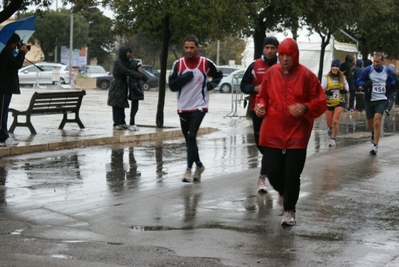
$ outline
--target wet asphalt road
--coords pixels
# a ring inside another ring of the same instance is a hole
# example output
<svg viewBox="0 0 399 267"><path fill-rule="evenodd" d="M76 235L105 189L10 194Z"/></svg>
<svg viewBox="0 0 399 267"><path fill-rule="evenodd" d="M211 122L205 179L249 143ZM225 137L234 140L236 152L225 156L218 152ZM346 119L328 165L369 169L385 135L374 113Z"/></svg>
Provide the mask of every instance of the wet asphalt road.
<svg viewBox="0 0 399 267"><path fill-rule="evenodd" d="M0 175L7 180L0 188L0 266L391 266L399 266L399 196L399 172L397 166L399 144L397 114L384 119L384 136L381 140L377 157L369 155L370 145L364 119L358 114L345 113L341 122L336 148L328 148L325 121L317 121L309 144L308 157L302 177L301 193L297 208L297 225L293 227L281 227L276 192L269 187L269 194L256 195L256 182L259 171L260 157L254 144L251 127L235 127L199 137L200 156L206 168L201 183L189 184L180 182L185 166L185 150L181 139L125 145L103 146L23 155L1 159Z"/></svg>

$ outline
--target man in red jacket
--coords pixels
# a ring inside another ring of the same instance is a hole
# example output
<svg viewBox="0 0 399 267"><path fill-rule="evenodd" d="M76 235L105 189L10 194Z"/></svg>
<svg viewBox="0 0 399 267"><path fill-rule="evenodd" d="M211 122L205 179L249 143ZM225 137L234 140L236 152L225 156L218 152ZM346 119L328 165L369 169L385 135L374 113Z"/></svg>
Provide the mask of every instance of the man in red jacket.
<svg viewBox="0 0 399 267"><path fill-rule="evenodd" d="M263 156L263 150L261 146L259 146L259 134L263 118L258 117L255 113L254 109L256 96L261 88L261 84L263 76L267 69L273 65L277 63L277 49L279 44L278 40L274 37L265 37L263 44L263 53L259 59L257 59L249 65L241 81L240 88L243 93L250 95L249 104L249 113L252 119L255 141L259 151ZM267 193L267 188L265 184L266 173L262 165L261 167L260 174L258 181L258 192L263 193Z"/></svg>
<svg viewBox="0 0 399 267"><path fill-rule="evenodd" d="M270 183L279 194L279 202L283 204L284 212L281 225L296 225L296 204L298 200L300 188L300 178L305 162L308 142L312 131L314 119L323 114L326 109L326 97L318 79L309 69L299 63L299 52L297 43L291 38L287 38L278 46L278 56L279 62L267 70L263 77L262 87L256 98L255 111L258 116L264 118L261 127L259 144L264 147L262 163Z"/></svg>

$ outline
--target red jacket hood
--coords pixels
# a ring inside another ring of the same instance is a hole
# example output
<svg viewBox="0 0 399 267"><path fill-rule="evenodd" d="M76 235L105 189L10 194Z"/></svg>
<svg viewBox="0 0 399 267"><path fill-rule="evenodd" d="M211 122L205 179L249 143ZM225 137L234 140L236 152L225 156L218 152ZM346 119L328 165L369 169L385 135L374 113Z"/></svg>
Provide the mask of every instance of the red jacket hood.
<svg viewBox="0 0 399 267"><path fill-rule="evenodd" d="M286 38L279 44L278 49L278 54L280 55L287 54L285 55L290 55L293 59L293 68L299 65L299 51L298 46L295 40L291 38Z"/></svg>

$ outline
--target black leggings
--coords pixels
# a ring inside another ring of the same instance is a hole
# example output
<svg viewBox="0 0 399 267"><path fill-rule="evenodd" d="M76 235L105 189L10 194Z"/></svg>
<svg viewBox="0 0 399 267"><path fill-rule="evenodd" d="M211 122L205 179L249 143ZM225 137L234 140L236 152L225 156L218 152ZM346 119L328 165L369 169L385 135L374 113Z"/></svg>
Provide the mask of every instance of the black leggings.
<svg viewBox="0 0 399 267"><path fill-rule="evenodd" d="M197 166L202 166L199 156L197 143L196 139L199 128L206 113L201 111L194 112L179 113L181 129L183 134L185 138L187 151L187 169L191 169L194 162L195 162Z"/></svg>
<svg viewBox="0 0 399 267"><path fill-rule="evenodd" d="M132 100L131 103L130 121L130 125L135 125L135 117L138 111L139 107L139 100Z"/></svg>
<svg viewBox="0 0 399 267"><path fill-rule="evenodd" d="M262 161L262 164L266 171L266 173L270 183L276 191L278 191L280 195L284 195L284 210L295 210L297 201L298 201L300 189L300 176L303 170L306 158L306 149L292 149L286 150L264 147L264 153Z"/></svg>

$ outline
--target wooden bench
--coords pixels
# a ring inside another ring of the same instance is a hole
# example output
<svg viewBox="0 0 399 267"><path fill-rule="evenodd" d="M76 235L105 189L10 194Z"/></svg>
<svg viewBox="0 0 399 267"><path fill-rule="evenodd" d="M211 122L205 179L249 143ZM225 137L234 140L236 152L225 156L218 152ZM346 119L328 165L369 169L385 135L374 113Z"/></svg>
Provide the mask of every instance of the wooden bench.
<svg viewBox="0 0 399 267"><path fill-rule="evenodd" d="M81 129L85 128L79 117L79 112L83 97L87 92L83 90L81 91L73 91L51 92L42 93L36 92L32 96L29 107L26 111L21 111L11 108L9 110L14 118L13 122L9 129L9 133L13 133L16 127L28 127L32 135L37 133L31 122L31 116L42 115L63 114L63 118L59 126L59 129L63 129L66 123L70 123L73 122L78 124ZM26 122L18 122L18 116L26 116ZM69 113L75 113L75 119L68 119L67 114Z"/></svg>

